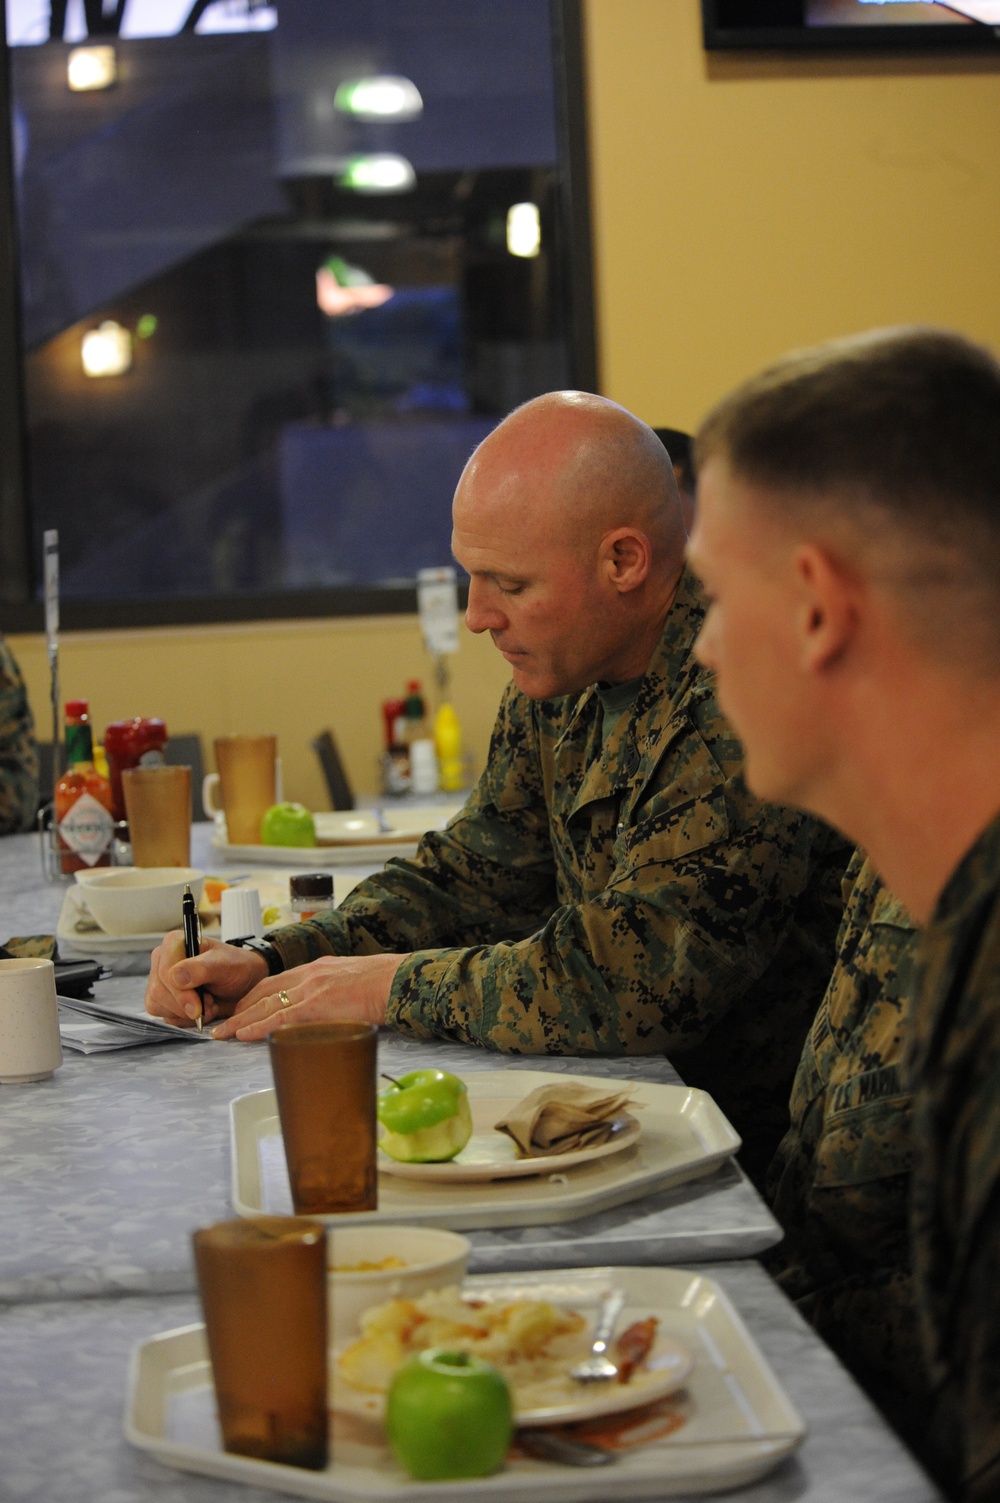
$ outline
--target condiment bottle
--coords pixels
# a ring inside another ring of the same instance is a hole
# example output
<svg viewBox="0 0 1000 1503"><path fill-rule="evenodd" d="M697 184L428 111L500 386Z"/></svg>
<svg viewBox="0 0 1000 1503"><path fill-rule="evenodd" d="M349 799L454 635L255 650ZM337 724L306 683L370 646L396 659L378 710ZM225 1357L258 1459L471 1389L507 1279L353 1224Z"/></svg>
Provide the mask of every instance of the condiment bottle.
<svg viewBox="0 0 1000 1503"><path fill-rule="evenodd" d="M55 818L57 828L61 870L65 873L111 864L110 850L114 829L113 804L110 782L96 770L93 760L93 746L88 701L72 700L65 704L67 769L55 787Z"/></svg>
<svg viewBox="0 0 1000 1503"><path fill-rule="evenodd" d="M417 740L425 739L427 734L425 721L426 707L421 692L420 682L414 680L407 683L407 694L404 704L404 739L406 744L410 745Z"/></svg>
<svg viewBox="0 0 1000 1503"><path fill-rule="evenodd" d="M113 798L113 811L116 821L125 821L126 815L121 777L122 770L140 766L162 765L165 761L163 750L168 740L167 727L162 719L137 717L112 723L105 730L104 743Z"/></svg>
<svg viewBox="0 0 1000 1503"><path fill-rule="evenodd" d="M391 699L383 702L382 711L385 727L386 746L381 763L383 792L389 795L399 795L408 791L410 784L410 773L408 748L405 742L405 700Z"/></svg>
<svg viewBox="0 0 1000 1503"><path fill-rule="evenodd" d="M321 914L334 911L334 889L333 876L329 873L312 873L293 876L289 878L290 904L294 921L302 922Z"/></svg>
<svg viewBox="0 0 1000 1503"><path fill-rule="evenodd" d="M454 708L449 702L441 705L436 715L434 725L434 739L439 769L439 783L442 791L453 792L461 790L464 784L464 769L461 728Z"/></svg>

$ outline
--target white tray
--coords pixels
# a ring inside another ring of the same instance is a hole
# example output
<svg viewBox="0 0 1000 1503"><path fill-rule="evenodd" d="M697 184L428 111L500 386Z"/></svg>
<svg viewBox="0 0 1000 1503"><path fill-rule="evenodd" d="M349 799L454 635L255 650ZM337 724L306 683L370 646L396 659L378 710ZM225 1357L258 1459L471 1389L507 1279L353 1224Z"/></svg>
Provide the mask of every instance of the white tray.
<svg viewBox="0 0 1000 1503"><path fill-rule="evenodd" d="M486 1227L549 1225L620 1205L708 1173L739 1150L741 1140L708 1093L688 1087L630 1081L634 1093L630 1105L643 1126L639 1142L621 1152L559 1173L481 1183L424 1183L385 1174L379 1175L379 1210L321 1218L329 1222L427 1224L459 1230ZM230 1106L232 1203L239 1215L288 1214L292 1208L274 1092L269 1090L238 1097ZM465 1077L474 1118L484 1110L483 1103L496 1103L496 1119L531 1091L546 1084L565 1084L567 1080L607 1090L608 1078L505 1069L470 1073Z"/></svg>
<svg viewBox="0 0 1000 1503"><path fill-rule="evenodd" d="M427 805L403 803L397 806L386 805L380 810L362 810L350 812L319 812L314 815L318 845L310 848L229 844L223 819L217 823L211 846L226 860L263 862L310 868L383 862L394 856L409 857L415 854L420 837L428 830L442 830L449 819L462 807L463 799L450 799ZM357 835L350 833L349 825L363 826Z"/></svg>
<svg viewBox="0 0 1000 1503"><path fill-rule="evenodd" d="M294 867L304 870L317 870L340 865L355 865L387 861L392 856L410 857L416 854L418 841L414 837L387 835L364 843L308 847L290 847L230 844L216 833L211 840L211 848L223 861L241 863L251 862Z"/></svg>
<svg viewBox="0 0 1000 1503"><path fill-rule="evenodd" d="M465 1287L479 1297L547 1299L587 1310L611 1282L626 1291L628 1302L660 1317L662 1328L689 1349L695 1360L692 1374L682 1393L661 1402L682 1414L686 1422L671 1435L619 1452L614 1465L590 1470L527 1459L512 1461L494 1477L451 1483L411 1482L393 1461L376 1428L337 1415L332 1436L333 1460L323 1473L230 1455L221 1449L202 1325L158 1334L133 1352L127 1387L125 1429L128 1440L170 1466L299 1496L348 1503L442 1503L461 1497L464 1503L516 1500L521 1503L568 1503L698 1494L748 1485L769 1473L803 1441L806 1427L729 1301L716 1282L685 1270L620 1267L470 1278Z"/></svg>

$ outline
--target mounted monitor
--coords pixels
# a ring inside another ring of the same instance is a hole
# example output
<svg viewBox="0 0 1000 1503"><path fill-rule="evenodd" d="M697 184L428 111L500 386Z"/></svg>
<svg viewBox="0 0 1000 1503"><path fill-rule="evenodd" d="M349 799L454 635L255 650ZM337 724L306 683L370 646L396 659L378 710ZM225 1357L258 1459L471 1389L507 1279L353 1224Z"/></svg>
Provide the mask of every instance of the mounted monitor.
<svg viewBox="0 0 1000 1503"><path fill-rule="evenodd" d="M786 50L843 49L859 50L928 51L1000 50L1000 0L881 0L702 0L704 43L707 50L749 49Z"/></svg>

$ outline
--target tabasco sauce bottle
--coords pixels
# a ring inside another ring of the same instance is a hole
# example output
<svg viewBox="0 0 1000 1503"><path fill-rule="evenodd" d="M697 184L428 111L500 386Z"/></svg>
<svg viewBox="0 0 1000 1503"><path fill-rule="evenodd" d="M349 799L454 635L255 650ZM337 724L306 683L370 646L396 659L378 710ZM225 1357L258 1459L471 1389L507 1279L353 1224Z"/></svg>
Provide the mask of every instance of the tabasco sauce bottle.
<svg viewBox="0 0 1000 1503"><path fill-rule="evenodd" d="M114 825L110 782L94 767L92 735L87 700L70 700L65 706L67 769L55 787L55 814L62 872L67 873L109 864Z"/></svg>

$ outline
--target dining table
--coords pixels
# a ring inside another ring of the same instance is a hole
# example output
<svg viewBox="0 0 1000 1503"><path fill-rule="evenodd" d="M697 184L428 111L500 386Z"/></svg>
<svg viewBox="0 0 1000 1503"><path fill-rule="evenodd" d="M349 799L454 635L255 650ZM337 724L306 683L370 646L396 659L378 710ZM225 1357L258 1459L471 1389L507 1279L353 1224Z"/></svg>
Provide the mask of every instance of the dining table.
<svg viewBox="0 0 1000 1503"><path fill-rule="evenodd" d="M264 1045L211 1041L198 1044L166 1043L87 1055L69 1050L53 1078L30 1085L0 1085L0 1467L0 1499L37 1499L241 1503L279 1496L272 1491L175 1472L128 1445L121 1428L129 1353L142 1339L199 1319L190 1240L194 1228L231 1216L230 1103L272 1085L268 1054ZM548 1225L476 1228L469 1233L473 1274L613 1265L696 1266L720 1283L808 1424L807 1440L773 1474L743 1491L745 1499L922 1503L940 1494L893 1432L755 1259L782 1236L769 1209L733 1159L704 1177L571 1220ZM37 836L21 835L0 840L0 939L55 931L67 888L44 878ZM428 1064L468 1076L510 1064L507 1057L461 1044L412 1040L382 1031L378 1066L391 1076ZM517 1068L679 1086L682 1078L667 1058L651 1057L518 1057ZM124 1012L142 1013L148 951L107 956L108 974L96 984L95 999ZM193 826L192 863L203 870L226 874L207 825Z"/></svg>

